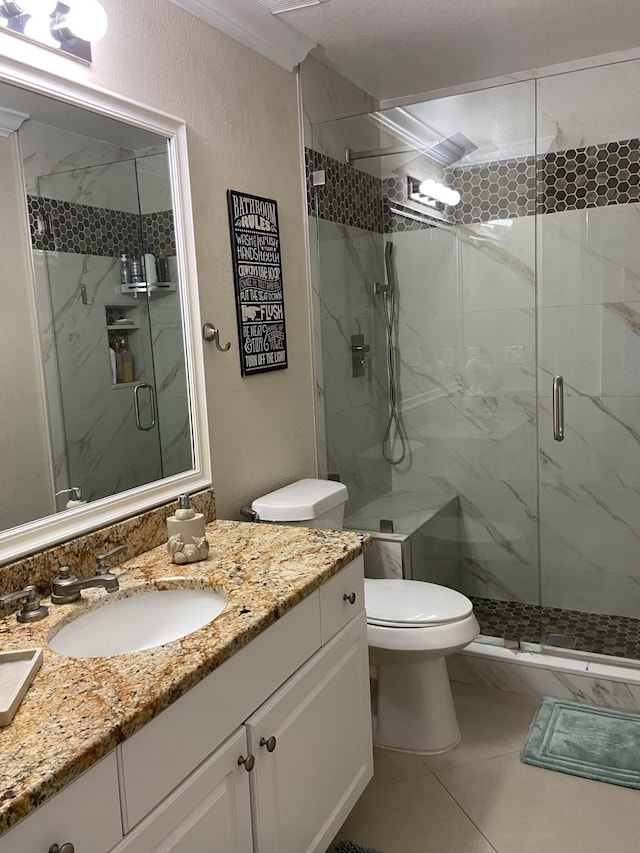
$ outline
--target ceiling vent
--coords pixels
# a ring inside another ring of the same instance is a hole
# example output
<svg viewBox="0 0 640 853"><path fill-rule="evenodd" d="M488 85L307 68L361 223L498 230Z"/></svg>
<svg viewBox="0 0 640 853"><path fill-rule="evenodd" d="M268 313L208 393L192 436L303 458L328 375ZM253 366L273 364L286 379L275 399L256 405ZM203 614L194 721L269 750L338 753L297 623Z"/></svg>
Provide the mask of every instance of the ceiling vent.
<svg viewBox="0 0 640 853"><path fill-rule="evenodd" d="M328 0L254 0L258 5L275 15L285 12L291 11L302 8L318 5L322 2L326 2Z"/></svg>

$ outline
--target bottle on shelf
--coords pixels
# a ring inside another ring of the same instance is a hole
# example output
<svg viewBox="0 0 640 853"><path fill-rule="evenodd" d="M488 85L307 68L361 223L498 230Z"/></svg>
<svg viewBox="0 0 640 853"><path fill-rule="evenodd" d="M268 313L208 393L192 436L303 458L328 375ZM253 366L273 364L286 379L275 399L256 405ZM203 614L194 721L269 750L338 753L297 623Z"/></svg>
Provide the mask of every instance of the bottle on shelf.
<svg viewBox="0 0 640 853"><path fill-rule="evenodd" d="M134 255L131 261L131 283L143 283L144 279L143 268L141 259L139 255Z"/></svg>
<svg viewBox="0 0 640 853"><path fill-rule="evenodd" d="M169 265L168 260L164 253L165 252L161 252L157 259L157 274L159 282L169 282L170 278Z"/></svg>
<svg viewBox="0 0 640 853"><path fill-rule="evenodd" d="M156 283L158 280L157 268L156 263L156 258L154 254L150 252L146 252L143 257L144 261L145 280L148 285Z"/></svg>
<svg viewBox="0 0 640 853"><path fill-rule="evenodd" d="M127 256L124 252L121 256L120 279L122 285L126 285L131 283L131 273Z"/></svg>
<svg viewBox="0 0 640 853"><path fill-rule="evenodd" d="M129 350L127 337L123 335L116 340L117 348L117 367L118 371L117 376L119 383L129 383L134 381L134 366L132 354Z"/></svg>

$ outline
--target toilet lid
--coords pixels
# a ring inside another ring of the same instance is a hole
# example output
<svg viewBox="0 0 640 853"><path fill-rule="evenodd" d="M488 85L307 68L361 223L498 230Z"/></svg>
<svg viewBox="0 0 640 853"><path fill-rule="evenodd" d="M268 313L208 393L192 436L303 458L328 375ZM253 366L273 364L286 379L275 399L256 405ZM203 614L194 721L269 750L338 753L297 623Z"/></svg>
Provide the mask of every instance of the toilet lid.
<svg viewBox="0 0 640 853"><path fill-rule="evenodd" d="M394 627L420 627L444 624L460 620L471 614L473 609L471 601L460 593L446 587L422 581L365 579L365 606L368 623L381 626Z"/></svg>

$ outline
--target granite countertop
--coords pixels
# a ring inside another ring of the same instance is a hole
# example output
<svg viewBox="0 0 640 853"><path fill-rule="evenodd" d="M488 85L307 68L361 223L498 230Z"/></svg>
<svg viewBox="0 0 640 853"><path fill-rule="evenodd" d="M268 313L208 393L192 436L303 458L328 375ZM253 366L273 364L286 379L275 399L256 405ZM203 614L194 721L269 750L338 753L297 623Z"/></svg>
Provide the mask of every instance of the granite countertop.
<svg viewBox="0 0 640 853"><path fill-rule="evenodd" d="M124 741L361 553L369 538L364 534L217 520L206 527L211 550L206 561L180 566L171 563L163 545L129 560L113 570L120 580L120 591L110 595L102 589L82 591L84 601L67 605L50 605L49 617L31 625L16 623L15 614L0 621L0 648L4 651L43 647L43 663L9 727L0 728L0 835ZM228 604L216 620L181 639L153 649L109 658L72 659L60 656L47 648L48 639L82 610L150 588L174 587L216 588L227 592Z"/></svg>

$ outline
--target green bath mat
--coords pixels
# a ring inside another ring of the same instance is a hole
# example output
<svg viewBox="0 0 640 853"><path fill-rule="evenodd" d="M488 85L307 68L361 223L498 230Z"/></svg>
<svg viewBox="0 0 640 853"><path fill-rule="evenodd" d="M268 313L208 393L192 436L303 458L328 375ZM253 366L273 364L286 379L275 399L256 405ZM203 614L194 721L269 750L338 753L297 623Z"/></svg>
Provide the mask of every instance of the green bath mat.
<svg viewBox="0 0 640 853"><path fill-rule="evenodd" d="M597 707L576 702L546 697L541 700L531 725L520 757L522 762L594 780L640 789L640 713Z"/></svg>

